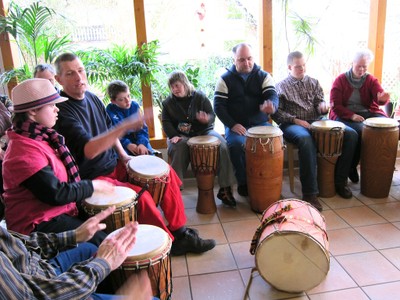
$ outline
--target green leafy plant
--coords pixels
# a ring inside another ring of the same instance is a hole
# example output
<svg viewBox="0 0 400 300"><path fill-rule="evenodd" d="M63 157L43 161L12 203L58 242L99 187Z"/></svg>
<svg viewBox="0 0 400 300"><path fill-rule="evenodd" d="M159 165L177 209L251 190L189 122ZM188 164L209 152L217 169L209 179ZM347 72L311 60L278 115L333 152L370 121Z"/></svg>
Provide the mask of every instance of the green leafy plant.
<svg viewBox="0 0 400 300"><path fill-rule="evenodd" d="M155 79L154 74L160 70L157 58L158 54L158 41L153 41L138 47L130 48L124 45L114 45L106 49L90 49L75 52L81 59L86 68L89 83L101 90L102 94L106 92L107 85L113 80L117 79L125 82L129 86L132 96L141 102L141 86L142 82L149 86ZM109 100L105 98L105 103Z"/></svg>
<svg viewBox="0 0 400 300"><path fill-rule="evenodd" d="M51 35L50 21L57 13L52 9L42 5L40 2L34 2L29 7L23 8L11 1L9 8L4 17L0 17L0 33L6 32L12 36L18 48L23 61L23 65L12 70L6 70L0 77L0 82L3 84L10 82L12 80L23 80L31 77L33 68L40 62L52 63L56 56L67 48L71 41L68 35L57 37L55 34Z"/></svg>

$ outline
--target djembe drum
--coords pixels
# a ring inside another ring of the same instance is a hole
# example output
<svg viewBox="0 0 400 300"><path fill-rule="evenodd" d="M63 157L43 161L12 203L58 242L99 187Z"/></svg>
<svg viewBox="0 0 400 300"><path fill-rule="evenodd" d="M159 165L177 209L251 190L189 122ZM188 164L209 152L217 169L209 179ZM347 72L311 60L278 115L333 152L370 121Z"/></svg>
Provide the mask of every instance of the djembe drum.
<svg viewBox="0 0 400 300"><path fill-rule="evenodd" d="M361 144L361 153L360 172L361 178L360 185L362 194L368 197L375 198L381 198L388 197L394 172L397 152L399 132L397 121L393 119L376 117L377 118L369 118L364 121L364 126L362 131Z"/></svg>
<svg viewBox="0 0 400 300"><path fill-rule="evenodd" d="M141 155L139 156L134 156L128 161L127 166L127 171L130 183L141 187L145 187L154 199L156 206L158 206L162 200L164 194L165 186L169 181L169 165L162 159L158 157L149 155Z"/></svg>
<svg viewBox="0 0 400 300"><path fill-rule="evenodd" d="M94 192L90 198L85 199L82 203L82 208L89 216L93 216L106 209L111 206L115 205L116 208L112 215L111 215L105 219L106 227L105 232L110 233L130 222L137 220L136 213L136 200L137 196L136 192L129 188L121 186L116 186L113 192L108 193Z"/></svg>
<svg viewBox="0 0 400 300"><path fill-rule="evenodd" d="M329 246L324 217L320 212L307 202L295 199L288 199L278 201L266 209L262 216L262 222L256 231L252 240L250 250L251 254L255 255L256 267L262 278L278 290L294 293L306 291L318 285L326 276L329 270L330 260L328 249Z"/></svg>
<svg viewBox="0 0 400 300"><path fill-rule="evenodd" d="M214 180L218 168L220 140L214 136L208 135L206 136L198 136L190 138L187 142L190 150L190 157L191 167L196 178L198 189L198 199L196 209L197 212L205 214L213 213L216 211L216 207L214 195Z"/></svg>
<svg viewBox="0 0 400 300"><path fill-rule="evenodd" d="M284 154L283 133L279 128L272 126L257 126L248 129L246 136L245 156L246 162L246 169L248 192L250 201L250 205L253 210L257 212L262 212L271 204L280 199L283 176L283 166Z"/></svg>
<svg viewBox="0 0 400 300"><path fill-rule="evenodd" d="M321 120L311 123L311 132L314 139L317 150L318 177L319 196L324 197L332 197L336 195L336 191L334 181L335 168L338 157L341 155L345 125L341 122L330 120Z"/></svg>
<svg viewBox="0 0 400 300"><path fill-rule="evenodd" d="M136 236L136 242L134 247L129 253L127 258L121 266L110 274L112 283L115 290L121 287L131 275L142 270L146 270L149 276L153 293L153 296L157 297L162 300L171 299L172 291L172 274L170 252L172 241L169 235L161 228L151 225L140 224ZM115 231L109 235L115 234L119 231Z"/></svg>

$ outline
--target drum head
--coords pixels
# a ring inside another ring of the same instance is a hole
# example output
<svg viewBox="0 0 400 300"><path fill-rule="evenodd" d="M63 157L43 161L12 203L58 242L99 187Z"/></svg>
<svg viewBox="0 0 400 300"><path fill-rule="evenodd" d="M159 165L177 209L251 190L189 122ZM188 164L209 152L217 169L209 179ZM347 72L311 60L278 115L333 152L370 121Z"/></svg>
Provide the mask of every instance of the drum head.
<svg viewBox="0 0 400 300"><path fill-rule="evenodd" d="M119 186L115 186L113 193L94 192L91 197L84 200L87 205L100 209L104 209L114 205L118 207L128 204L133 201L136 197L136 192L128 187Z"/></svg>
<svg viewBox="0 0 400 300"><path fill-rule="evenodd" d="M249 137L261 138L265 137L266 138L271 137L275 137L283 135L283 133L278 127L272 126L258 126L250 128L249 128L246 133L246 136Z"/></svg>
<svg viewBox="0 0 400 300"><path fill-rule="evenodd" d="M198 136L190 138L187 142L187 143L189 146L194 145L216 145L220 144L220 140L217 137L209 135L205 135L201 136Z"/></svg>
<svg viewBox="0 0 400 300"><path fill-rule="evenodd" d="M257 248L256 257L256 266L262 278L279 290L290 292L300 292L309 290L319 284L326 276L329 270L329 255L318 242L310 235L299 232L289 232L281 231L264 239Z"/></svg>
<svg viewBox="0 0 400 300"><path fill-rule="evenodd" d="M168 234L162 229L158 227L151 225L143 224L139 224L136 236L136 240L135 244L133 248L129 253L126 262L136 261L135 262L144 260L155 257L163 253L170 243L170 238ZM110 236L115 234L123 228L120 228L111 233Z"/></svg>
<svg viewBox="0 0 400 300"><path fill-rule="evenodd" d="M373 127L385 128L398 127L399 125L398 121L390 118L380 117L373 117L375 118L370 118L366 119L363 123L368 126Z"/></svg>
<svg viewBox="0 0 400 300"><path fill-rule="evenodd" d="M345 124L341 122L337 121L329 120L321 120L317 121L314 121L311 125L311 129L324 130L330 130L330 129L339 127L340 128L345 129Z"/></svg>
<svg viewBox="0 0 400 300"><path fill-rule="evenodd" d="M155 156L149 155L142 155L138 156L134 156L128 163L127 167L128 165L129 170L133 173L139 174L141 178L149 179L162 177L164 175L169 173L169 165L162 159Z"/></svg>

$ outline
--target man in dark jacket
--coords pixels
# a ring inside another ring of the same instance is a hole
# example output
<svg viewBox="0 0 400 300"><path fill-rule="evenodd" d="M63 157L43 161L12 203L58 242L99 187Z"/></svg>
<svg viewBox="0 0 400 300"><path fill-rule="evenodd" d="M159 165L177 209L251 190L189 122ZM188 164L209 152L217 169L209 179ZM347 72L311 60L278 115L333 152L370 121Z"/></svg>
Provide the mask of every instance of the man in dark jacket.
<svg viewBox="0 0 400 300"><path fill-rule="evenodd" d="M233 66L224 73L218 81L216 86L214 98L214 109L217 115L225 127L225 135L230 151L230 156L233 164L238 185L238 193L243 196L248 196L247 190L245 156L244 146L245 142L245 136L247 129L255 126L270 125L269 120L271 115L277 110L279 102L275 88L273 79L270 74L262 70L259 66L254 63L251 45L244 43L236 45L233 49L233 56L234 62Z"/></svg>

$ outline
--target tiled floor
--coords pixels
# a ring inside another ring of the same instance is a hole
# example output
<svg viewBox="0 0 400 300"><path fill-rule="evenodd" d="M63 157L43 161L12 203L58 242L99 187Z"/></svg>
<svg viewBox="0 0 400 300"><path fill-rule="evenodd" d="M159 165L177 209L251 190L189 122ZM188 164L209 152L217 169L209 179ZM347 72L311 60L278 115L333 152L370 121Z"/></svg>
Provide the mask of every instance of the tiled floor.
<svg viewBox="0 0 400 300"><path fill-rule="evenodd" d="M392 300L400 298L400 172L395 170L389 197L382 199L367 198L360 193L360 185L349 183L354 195L352 199L346 200L339 197L327 198L320 198L324 208L322 213L325 218L329 241L330 269L325 279L317 286L308 291L295 294L279 291L268 284L256 271L252 273L256 258L249 253L250 242L261 220L261 215L252 212L246 198L241 197L234 191L238 204L236 209L223 207L216 197L217 210L215 214L204 215L196 213L197 187L193 178L185 179L185 189L182 191L188 219L188 225L199 230L202 237L215 239L217 243L215 249L200 255L189 254L185 256L172 257L173 285L174 289L172 299L182 300L215 299L245 299L246 288L251 274L253 279L248 291L249 299L255 300L262 299L330 300L385 299ZM285 173L282 191L284 198L301 198L301 187L297 176L295 183L295 194L290 192L288 178ZM304 277L313 276L308 270L304 270ZM400 160L396 168L400 170ZM215 186L215 196L218 190Z"/></svg>

